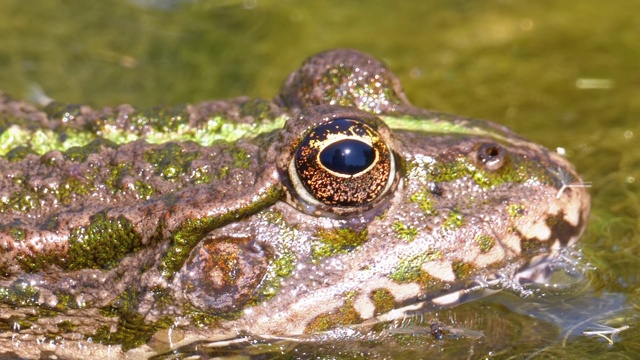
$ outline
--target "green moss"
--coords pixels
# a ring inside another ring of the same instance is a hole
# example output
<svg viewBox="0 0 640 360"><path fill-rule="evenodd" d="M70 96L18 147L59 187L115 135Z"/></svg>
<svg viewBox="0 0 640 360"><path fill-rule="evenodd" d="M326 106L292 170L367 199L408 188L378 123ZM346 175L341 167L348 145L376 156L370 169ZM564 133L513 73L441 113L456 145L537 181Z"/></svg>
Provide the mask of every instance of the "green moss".
<svg viewBox="0 0 640 360"><path fill-rule="evenodd" d="M418 231L415 227L405 226L402 222L398 221L392 224L392 228L397 238L408 242L412 242L418 236Z"/></svg>
<svg viewBox="0 0 640 360"><path fill-rule="evenodd" d="M30 307L39 305L39 290L25 281L17 280L9 285L8 287L0 287L0 302L7 304L13 307Z"/></svg>
<svg viewBox="0 0 640 360"><path fill-rule="evenodd" d="M367 229L358 232L348 228L337 228L333 229L322 229L315 234L317 241L312 247L312 258L316 261L322 258L332 256L338 253L347 253L357 248L367 240Z"/></svg>
<svg viewBox="0 0 640 360"><path fill-rule="evenodd" d="M410 196L410 201L418 204L419 207L423 212L426 216L434 216L438 214L433 203L431 200L431 194L428 189L423 189L420 191L415 193Z"/></svg>
<svg viewBox="0 0 640 360"><path fill-rule="evenodd" d="M105 182L106 187L114 194L121 190L122 186L122 181L125 176L129 176L133 175L132 167L131 163L127 162L128 163L119 163L109 168L109 172Z"/></svg>
<svg viewBox="0 0 640 360"><path fill-rule="evenodd" d="M463 216L460 212L455 209L454 209L449 212L443 223L443 228L451 230L456 229L462 226L464 221Z"/></svg>
<svg viewBox="0 0 640 360"><path fill-rule="evenodd" d="M77 309L84 308L85 304L83 303L79 303L74 295L61 290L59 290L54 292L57 298L57 302L54 309L63 312L69 309Z"/></svg>
<svg viewBox="0 0 640 360"><path fill-rule="evenodd" d="M485 234L481 235L477 235L474 239L474 240L478 245L481 251L481 252L485 253L491 250L496 242L495 238L489 235L483 235Z"/></svg>
<svg viewBox="0 0 640 360"><path fill-rule="evenodd" d="M83 146L74 146L67 149L64 153L65 158L75 162L84 162L90 154L95 153L99 153L102 148L117 148L117 144L111 141L102 138L98 138L93 140L87 144Z"/></svg>
<svg viewBox="0 0 640 360"><path fill-rule="evenodd" d="M56 325L60 332L63 333L72 333L75 327L74 325L71 321L65 320L57 324Z"/></svg>
<svg viewBox="0 0 640 360"><path fill-rule="evenodd" d="M210 172L208 167L200 167L195 169L194 169L191 177L193 185L194 184L200 184L209 183L216 177Z"/></svg>
<svg viewBox="0 0 640 360"><path fill-rule="evenodd" d="M486 170L482 167L475 164L465 157L458 157L455 161L445 162L441 161L431 164L427 164L426 171L431 181L438 182L450 182L465 177L470 177L481 187L485 189L497 186L504 183L521 183L532 179L533 178L545 183L553 184L554 180L546 170L543 164L526 158L514 157L509 159L503 166L493 171Z"/></svg>
<svg viewBox="0 0 640 360"><path fill-rule="evenodd" d="M187 124L189 119L189 115L183 106L178 106L174 107L157 107L152 109L136 112L130 116L132 126L138 131L143 129L149 127L159 133L169 133L176 132Z"/></svg>
<svg viewBox="0 0 640 360"><path fill-rule="evenodd" d="M138 293L132 289L124 292L107 307L100 309L102 315L108 317L118 317L116 331L112 332L110 326L101 326L91 337L94 342L99 342L106 345L114 345L121 344L124 351L143 345L160 329L168 328L173 325L174 319L167 316L160 319L159 321L151 323L145 322L143 315L136 311L138 304Z"/></svg>
<svg viewBox="0 0 640 360"><path fill-rule="evenodd" d="M135 231L131 222L122 216L115 218L109 218L103 213L97 213L90 218L90 223L86 226L73 229L69 237L69 247L66 253L57 253L52 251L39 253L35 255L23 255L16 257L24 271L34 272L46 268L54 264L65 270L77 270L89 268L98 269L109 269L117 266L124 257L138 250L141 246L140 237Z"/></svg>
<svg viewBox="0 0 640 360"><path fill-rule="evenodd" d="M522 217L525 213L525 209L524 205L518 204L511 204L507 206L507 210L511 218L515 218L514 219Z"/></svg>
<svg viewBox="0 0 640 360"><path fill-rule="evenodd" d="M26 237L26 233L24 229L7 225L5 231L6 231L13 237L14 241L19 242L23 241Z"/></svg>
<svg viewBox="0 0 640 360"><path fill-rule="evenodd" d="M247 306L258 304L271 298L278 293L282 279L291 275L295 269L296 261L295 253L289 249L282 249L273 255L274 259L270 260L265 276L256 289L251 299L247 302Z"/></svg>
<svg viewBox="0 0 640 360"><path fill-rule="evenodd" d="M240 148L236 148L232 150L233 159L232 168L237 168L248 169L251 164L250 160L250 156L246 151L245 149Z"/></svg>
<svg viewBox="0 0 640 360"><path fill-rule="evenodd" d="M456 276L457 279L466 279L471 273L475 271L475 266L471 265L471 264L460 261L453 261L452 263L452 267L453 271Z"/></svg>
<svg viewBox="0 0 640 360"><path fill-rule="evenodd" d="M153 165L155 169L155 174L161 176L166 180L170 180L174 181L188 173L191 166L191 162L200 156L198 151L188 152L183 149L179 144L171 142L162 145L156 149L150 149L145 152L144 157L145 161Z"/></svg>
<svg viewBox="0 0 640 360"><path fill-rule="evenodd" d="M95 187L92 182L86 182L79 179L77 177L69 176L63 182L54 192L54 194L60 203L64 205L69 205L73 201L74 195L86 195L93 191L94 191Z"/></svg>
<svg viewBox="0 0 640 360"><path fill-rule="evenodd" d="M258 99L251 99L243 104L240 108L240 117L251 117L258 121L262 119L271 120L275 117L271 109L271 102L266 100L256 98Z"/></svg>
<svg viewBox="0 0 640 360"><path fill-rule="evenodd" d="M322 79L322 83L315 86L321 86L324 90L323 103L329 103L341 106L350 106L359 107L365 111L376 112L377 105L386 103L393 104L402 103L391 86L380 86L380 80L372 77L367 82L357 79L362 75L347 67L334 67L327 72ZM344 85L352 82L358 85L348 91L344 91L345 87Z"/></svg>
<svg viewBox="0 0 640 360"><path fill-rule="evenodd" d="M421 267L423 263L441 258L441 253L437 250L431 250L412 257L402 259L389 276L390 279L400 283L411 282L416 282L421 277L422 271Z"/></svg>
<svg viewBox="0 0 640 360"><path fill-rule="evenodd" d="M183 222L170 236L171 242L169 248L163 257L161 261L160 269L166 278L172 278L182 265L189 255L192 248L210 231L232 221L236 221L246 216L254 213L279 199L282 193L282 188L279 186L275 186L259 195L260 196L255 202L217 216L208 217L197 219L189 219Z"/></svg>
<svg viewBox="0 0 640 360"><path fill-rule="evenodd" d="M142 199L148 199L155 194L156 191L151 185L140 180L136 180L134 183L134 190L139 198Z"/></svg>
<svg viewBox="0 0 640 360"><path fill-rule="evenodd" d="M30 154L36 154L36 152L28 146L24 145L23 145L12 148L6 155L7 160L11 162L17 162L21 161L25 158Z"/></svg>
<svg viewBox="0 0 640 360"><path fill-rule="evenodd" d="M351 299L346 299L344 305L334 311L322 314L311 320L305 329L304 333L315 333L329 330L336 327L359 323L363 320L356 310Z"/></svg>
<svg viewBox="0 0 640 360"><path fill-rule="evenodd" d="M373 314L377 315L384 314L394 309L395 307L395 298L392 293L387 289L381 288L375 290L371 292L370 297L374 304L375 309Z"/></svg>

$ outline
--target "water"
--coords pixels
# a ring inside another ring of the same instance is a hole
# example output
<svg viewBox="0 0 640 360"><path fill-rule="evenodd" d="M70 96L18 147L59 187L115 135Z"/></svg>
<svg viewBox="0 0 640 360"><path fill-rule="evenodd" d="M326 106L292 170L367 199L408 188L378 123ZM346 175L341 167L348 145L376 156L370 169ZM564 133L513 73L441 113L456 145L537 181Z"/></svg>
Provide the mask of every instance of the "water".
<svg viewBox="0 0 640 360"><path fill-rule="evenodd" d="M587 181L592 182L593 210L588 231L579 246L583 258L577 263L585 278L568 288L547 289L544 297L524 299L505 294L413 319L415 334L380 333L373 338L318 344L263 343L259 339L219 354L201 345L184 350L212 355L247 355L286 358L498 358L503 359L542 358L635 358L640 351L640 332L638 328L640 281L640 90L639 3L635 0L621 0L604 6L599 0L491 1L430 1L400 2L385 0L357 3L329 0L321 2L289 1L66 0L3 0L0 4L0 89L25 99L39 92L63 102L87 103L97 107L127 102L140 106L181 103L243 95L272 98L285 78L307 56L334 47L353 47L383 59L400 78L411 101L422 107L499 122L550 148L562 147ZM435 319L458 335L436 340L424 332ZM465 336L482 330L484 337Z"/></svg>

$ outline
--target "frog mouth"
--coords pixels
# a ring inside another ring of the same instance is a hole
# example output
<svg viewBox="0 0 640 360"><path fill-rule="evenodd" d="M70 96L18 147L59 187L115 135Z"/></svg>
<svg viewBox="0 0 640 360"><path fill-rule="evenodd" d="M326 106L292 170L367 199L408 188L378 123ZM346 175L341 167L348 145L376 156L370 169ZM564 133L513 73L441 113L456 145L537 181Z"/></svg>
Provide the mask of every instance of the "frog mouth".
<svg viewBox="0 0 640 360"><path fill-rule="evenodd" d="M510 271L506 268L503 276L495 274L489 278L479 278L464 287L431 297L426 299L422 296L407 299L404 306L397 307L385 313L366 319L362 323L349 326L350 328L359 329L368 328L376 324L385 323L422 315L429 312L438 311L481 299L505 291L511 291L522 296L528 296L535 292L529 288L539 285L547 284L552 274L565 268L565 264L558 261L559 252L555 251L534 258L510 277L505 276Z"/></svg>

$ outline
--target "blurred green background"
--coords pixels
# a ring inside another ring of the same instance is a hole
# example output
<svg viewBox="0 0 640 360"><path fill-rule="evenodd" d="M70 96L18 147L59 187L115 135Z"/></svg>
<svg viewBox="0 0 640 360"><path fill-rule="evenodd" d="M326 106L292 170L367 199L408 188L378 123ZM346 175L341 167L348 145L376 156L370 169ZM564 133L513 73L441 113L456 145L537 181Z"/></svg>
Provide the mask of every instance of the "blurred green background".
<svg viewBox="0 0 640 360"><path fill-rule="evenodd" d="M598 0L404 1L382 0L363 2L328 0L320 2L285 0L278 1L80 0L3 0L0 4L0 89L17 97L28 99L39 90L58 101L89 104L96 107L125 103L146 107L161 104L169 105L243 95L272 98L285 78L308 56L329 48L353 47L383 59L402 81L409 99L418 106L502 123L549 148L563 147L586 181L592 182L593 208L590 226L580 246L583 255L579 265L589 281L589 306L615 299L595 312L608 316L593 323L597 326L631 327L619 333L612 345L602 337L588 337L570 326L554 324L541 313L524 316L491 301L471 304L434 315L458 326L473 328L488 326L485 339L420 343L416 335L403 338L402 346L382 340L350 348L340 344L306 350L298 349L286 356L297 357L303 350L327 358L413 357L434 356L457 356L505 358L635 358L640 351L640 331L638 324L640 297L640 41L640 1L626 0L604 3ZM571 316L573 323L590 322L589 314ZM418 342L423 352L408 351ZM558 307L550 303L547 313Z"/></svg>

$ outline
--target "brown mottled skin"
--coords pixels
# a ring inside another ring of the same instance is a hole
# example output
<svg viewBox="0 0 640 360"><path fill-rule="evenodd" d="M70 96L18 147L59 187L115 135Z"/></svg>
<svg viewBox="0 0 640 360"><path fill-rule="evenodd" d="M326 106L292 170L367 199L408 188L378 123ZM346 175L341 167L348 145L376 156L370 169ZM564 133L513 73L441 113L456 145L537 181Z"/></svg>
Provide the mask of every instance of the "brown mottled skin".
<svg viewBox="0 0 640 360"><path fill-rule="evenodd" d="M33 130L51 129L61 137L79 130L100 139L106 128L140 136L139 140L119 143L99 142L77 159L70 150L10 158L10 153L0 157L0 271L0 356L79 358L143 358L197 341L233 338L240 332L261 336L299 336L350 324L347 319L325 325L326 316L347 308L356 312L353 320L373 320L376 307L369 294L382 289L393 295L395 307L409 306L494 280L506 288L517 288L527 265L550 262L559 249L575 243L584 229L589 214L589 196L583 187L562 187L580 180L566 159L495 124L420 109L408 104L397 78L376 59L352 50L335 50L312 57L290 76L273 102L246 98L205 102L180 108L143 113L128 105L99 110L53 104L43 109L0 94L0 133L15 125ZM303 135L316 126L344 116L380 123L379 131L396 160L391 187L378 199L356 210L302 201L288 166ZM147 120L164 117L184 122L187 129L203 128L216 116L231 124L265 124L281 116L287 121L284 128L233 141L218 140L206 145L180 140L151 145L144 138L154 132L172 133L171 125L161 131ZM26 192L32 196L23 208L9 201ZM398 270L409 262L422 278ZM176 164L175 174L159 170ZM504 155L493 164L485 156ZM419 122L430 123L428 128L415 129ZM73 189L60 196L66 185Z"/></svg>

